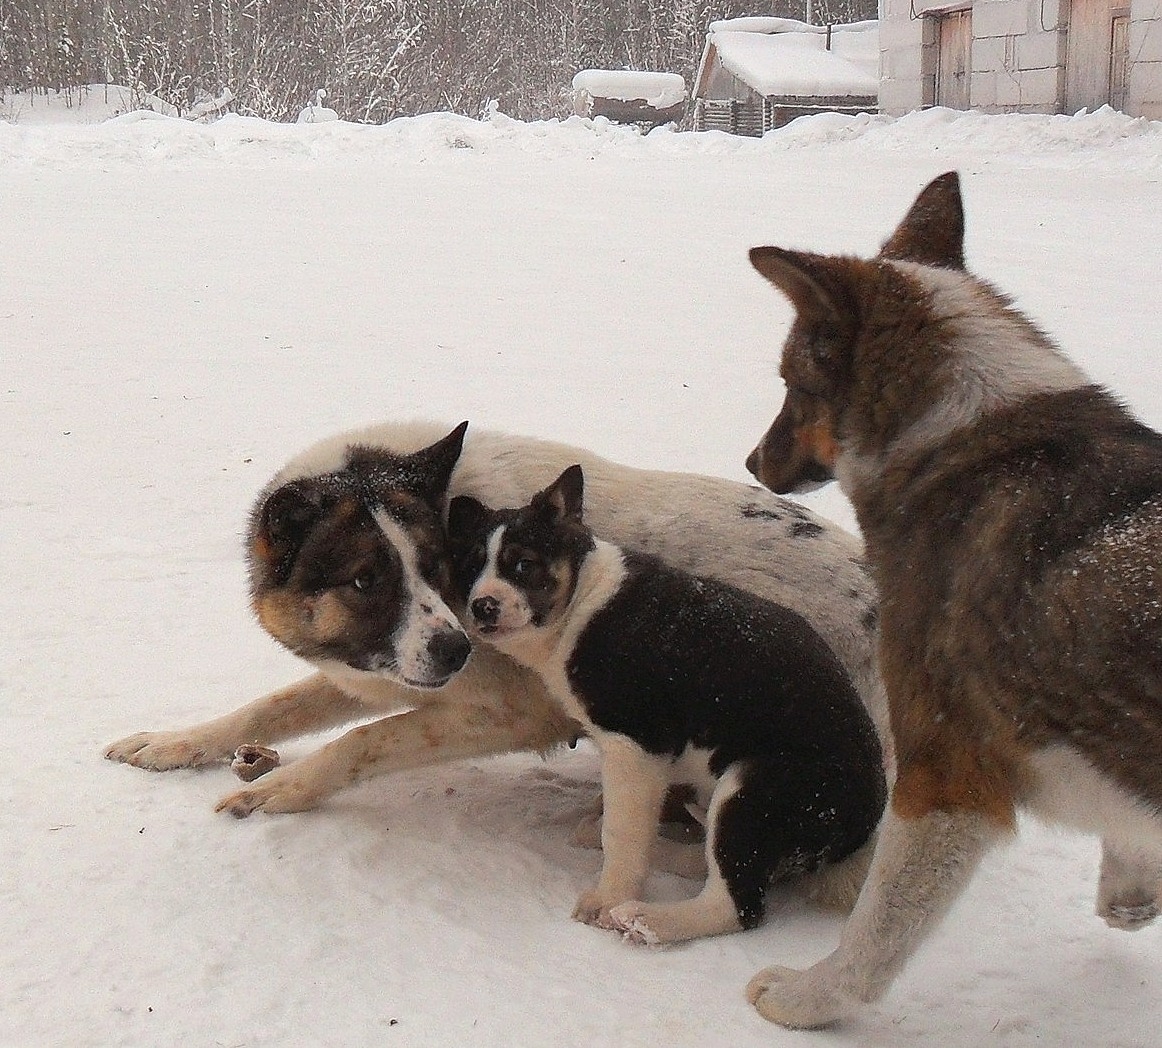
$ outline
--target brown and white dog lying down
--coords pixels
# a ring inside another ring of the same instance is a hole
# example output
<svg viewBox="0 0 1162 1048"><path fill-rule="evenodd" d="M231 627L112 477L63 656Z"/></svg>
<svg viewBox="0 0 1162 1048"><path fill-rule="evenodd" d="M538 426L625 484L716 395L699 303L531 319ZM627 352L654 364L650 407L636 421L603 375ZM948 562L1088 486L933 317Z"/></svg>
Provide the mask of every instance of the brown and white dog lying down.
<svg viewBox="0 0 1162 1048"><path fill-rule="evenodd" d="M881 599L881 670L888 696L899 773L865 885L835 951L804 973L777 967L757 974L747 992L764 1017L795 1028L827 1025L879 998L964 887L987 848L1013 834L1017 808L1100 835L1103 844L1096 910L1113 928L1140 929L1159 914L1162 862L1162 437L1135 419L1106 390L1095 384L1000 293L964 270L964 213L956 174L932 181L874 259L825 256L766 247L751 252L754 267L790 298L798 313L782 354L785 406L747 462L754 475L776 492L833 475L853 502Z"/></svg>
<svg viewBox="0 0 1162 1048"><path fill-rule="evenodd" d="M378 775L423 765L515 751L546 751L575 739L578 727L561 712L536 676L483 644L468 658L468 642L445 598L449 590L441 517L448 498L466 494L495 505L520 505L572 463L582 463L588 480L587 516L600 533L684 570L711 576L796 609L835 651L885 739L886 707L874 661L876 626L875 597L856 538L800 506L752 486L705 476L630 468L569 446L491 432L413 422L376 426L328 438L292 460L261 493L252 516L249 543L253 604L259 620L271 635L318 668L315 674L211 721L181 730L135 734L108 747L107 757L156 771L226 761L244 744L272 745L295 736L378 715L295 763L280 767L220 800L217 808L243 818L254 811L287 812L312 809L338 790Z"/></svg>

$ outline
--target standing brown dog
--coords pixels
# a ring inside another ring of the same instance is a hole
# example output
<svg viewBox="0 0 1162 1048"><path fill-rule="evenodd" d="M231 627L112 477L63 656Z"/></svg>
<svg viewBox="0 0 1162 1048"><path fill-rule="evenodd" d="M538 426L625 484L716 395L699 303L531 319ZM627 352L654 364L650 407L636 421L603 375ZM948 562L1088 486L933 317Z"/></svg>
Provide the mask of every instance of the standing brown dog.
<svg viewBox="0 0 1162 1048"><path fill-rule="evenodd" d="M835 952L804 973L776 967L755 976L747 993L763 1016L792 1027L829 1025L883 995L912 952L965 886L986 849L1013 832L1017 807L1100 835L1104 846L1096 912L1114 927L1136 930L1159 913L1162 855L1162 436L1135 420L1107 391L1096 385L1002 295L964 270L963 212L957 175L949 172L930 183L875 259L829 257L765 247L750 252L754 267L792 300L798 314L782 355L785 406L747 462L756 477L777 493L835 476L854 505L881 598L881 663L897 750L898 776L867 881Z"/></svg>

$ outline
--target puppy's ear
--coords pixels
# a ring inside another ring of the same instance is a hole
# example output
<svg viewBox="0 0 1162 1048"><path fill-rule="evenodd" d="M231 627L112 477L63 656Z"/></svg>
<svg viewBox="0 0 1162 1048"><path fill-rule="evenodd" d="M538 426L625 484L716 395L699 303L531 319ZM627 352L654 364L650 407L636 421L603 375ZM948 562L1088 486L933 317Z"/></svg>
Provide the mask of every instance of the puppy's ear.
<svg viewBox="0 0 1162 1048"><path fill-rule="evenodd" d="M447 527L449 539L453 544L463 542L483 528L491 511L481 502L470 496L456 496L449 504Z"/></svg>
<svg viewBox="0 0 1162 1048"><path fill-rule="evenodd" d="M325 492L321 486L305 481L295 481L277 488L256 509L252 518L251 545L255 568L264 570L275 585L281 585L289 579L295 560L311 532L319 521L323 513Z"/></svg>
<svg viewBox="0 0 1162 1048"><path fill-rule="evenodd" d="M580 523L582 518L584 481L582 467L578 464L569 467L547 488L537 496L534 502L545 508L549 509L556 520L573 519Z"/></svg>
<svg viewBox="0 0 1162 1048"><path fill-rule="evenodd" d="M909 261L940 268L965 270L964 248L965 220L958 174L952 170L937 177L922 190L904 218L880 250L879 257L884 259Z"/></svg>
<svg viewBox="0 0 1162 1048"><path fill-rule="evenodd" d="M458 461L461 453L465 434L469 424L466 420L445 437L433 444L401 459L399 463L399 480L434 507L438 507L446 492L452 472Z"/></svg>

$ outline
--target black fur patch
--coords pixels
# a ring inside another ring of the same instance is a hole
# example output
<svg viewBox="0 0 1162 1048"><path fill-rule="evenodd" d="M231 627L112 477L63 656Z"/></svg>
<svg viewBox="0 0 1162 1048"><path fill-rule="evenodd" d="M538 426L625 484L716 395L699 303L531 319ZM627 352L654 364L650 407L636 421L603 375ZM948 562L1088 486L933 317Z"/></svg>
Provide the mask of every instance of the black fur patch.
<svg viewBox="0 0 1162 1048"><path fill-rule="evenodd" d="M784 518L780 513L760 506L754 503L749 503L741 506L741 515L747 519L765 519L775 521L780 521Z"/></svg>
<svg viewBox="0 0 1162 1048"><path fill-rule="evenodd" d="M760 921L769 880L796 875L847 855L864 843L878 822L886 797L881 750L872 722L836 656L800 614L716 581L680 573L652 558L626 553L628 576L620 590L587 624L567 665L570 682L597 726L626 735L653 754L675 758L690 745L710 751L710 770L717 776L737 764L744 774L739 792L722 806L715 841L716 857L746 927Z"/></svg>
<svg viewBox="0 0 1162 1048"><path fill-rule="evenodd" d="M791 527L791 533L794 538L816 538L820 536L824 533L823 527L814 521L806 520L796 520Z"/></svg>

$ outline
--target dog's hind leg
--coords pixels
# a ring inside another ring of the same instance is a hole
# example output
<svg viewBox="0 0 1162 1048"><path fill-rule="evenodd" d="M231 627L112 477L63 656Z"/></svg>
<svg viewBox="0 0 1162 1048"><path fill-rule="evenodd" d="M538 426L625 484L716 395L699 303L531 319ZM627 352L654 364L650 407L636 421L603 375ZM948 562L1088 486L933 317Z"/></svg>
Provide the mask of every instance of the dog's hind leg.
<svg viewBox="0 0 1162 1048"><path fill-rule="evenodd" d="M740 789L746 784L746 774L737 763L727 770L715 787L707 813L704 853L707 875L702 891L694 898L674 903L654 904L634 900L614 907L610 912L611 925L634 943L654 945L734 932L755 924L761 916L769 869L757 856L752 844L755 827L745 803L739 813ZM723 872L724 861L730 867L730 883ZM722 818L733 813L735 818Z"/></svg>
<svg viewBox="0 0 1162 1048"><path fill-rule="evenodd" d="M906 818L890 808L883 819L869 874L835 951L806 971L775 967L757 973L747 987L748 999L766 1019L793 1028L815 1028L835 1023L882 996L926 934L932 930L969 881L982 856L994 844L1012 834L1011 826L988 813L966 809L934 810L919 816Z"/></svg>
<svg viewBox="0 0 1162 1048"><path fill-rule="evenodd" d="M1114 928L1131 931L1147 927L1162 911L1162 841L1134 843L1107 836L1102 841L1102 858L1095 912Z"/></svg>
<svg viewBox="0 0 1162 1048"><path fill-rule="evenodd" d="M150 770L161 771L198 766L229 759L240 745L251 743L270 745L290 738L347 723L367 714L368 710L361 702L339 688L321 673L315 674L262 697L228 714L183 730L136 733L112 744L105 749L106 758Z"/></svg>

